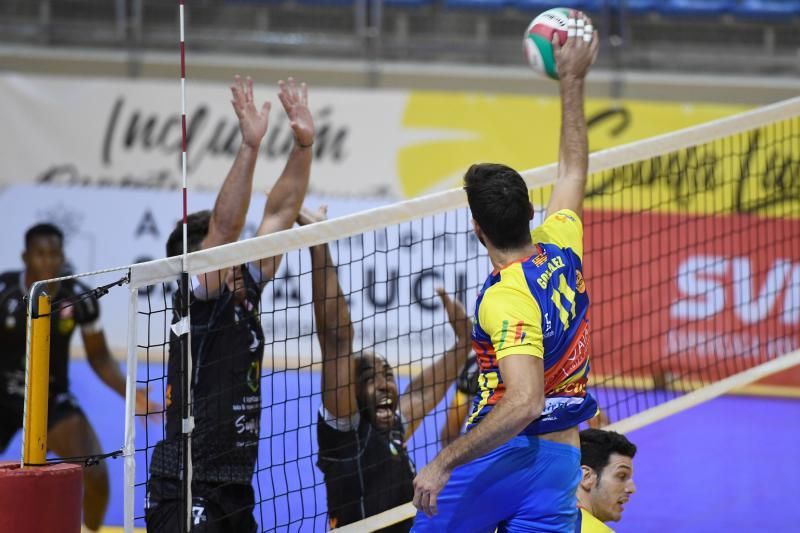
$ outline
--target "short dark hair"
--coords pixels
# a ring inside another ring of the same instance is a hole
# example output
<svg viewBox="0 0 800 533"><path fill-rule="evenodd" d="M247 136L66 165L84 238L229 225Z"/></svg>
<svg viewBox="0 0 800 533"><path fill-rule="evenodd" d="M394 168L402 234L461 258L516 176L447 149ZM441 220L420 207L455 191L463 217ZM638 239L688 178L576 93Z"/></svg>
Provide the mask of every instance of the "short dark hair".
<svg viewBox="0 0 800 533"><path fill-rule="evenodd" d="M193 252L199 250L202 242L208 232L211 215L211 210L198 211L187 216L187 242L188 252ZM175 227L169 236L166 245L166 252L168 258L182 254L183 250L183 221L178 221Z"/></svg>
<svg viewBox="0 0 800 533"><path fill-rule="evenodd" d="M532 214L527 185L519 173L506 165L483 163L471 165L464 177L464 185L472 215L475 220L494 246L500 249L512 249L531 243L529 223Z"/></svg>
<svg viewBox="0 0 800 533"><path fill-rule="evenodd" d="M636 446L620 433L598 429L587 429L580 432L581 456L581 465L587 466L593 469L599 477L604 469L608 464L610 460L610 456L615 453L632 459L635 455L637 450Z"/></svg>
<svg viewBox="0 0 800 533"><path fill-rule="evenodd" d="M33 226L26 231L25 236L25 246L26 250L29 249L34 239L42 237L57 237L61 246L63 246L64 238L63 232L55 225L48 223L41 223Z"/></svg>
<svg viewBox="0 0 800 533"><path fill-rule="evenodd" d="M361 382L365 373L378 371L383 372L392 369L385 357L369 350L364 350L359 353L353 355L356 361L356 379ZM382 365L382 368L376 370L376 363Z"/></svg>

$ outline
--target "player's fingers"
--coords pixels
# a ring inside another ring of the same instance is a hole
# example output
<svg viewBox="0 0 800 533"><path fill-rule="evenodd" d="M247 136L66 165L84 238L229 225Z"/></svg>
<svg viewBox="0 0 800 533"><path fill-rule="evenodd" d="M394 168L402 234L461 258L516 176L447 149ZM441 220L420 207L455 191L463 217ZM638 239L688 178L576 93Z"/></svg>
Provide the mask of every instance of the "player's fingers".
<svg viewBox="0 0 800 533"><path fill-rule="evenodd" d="M239 90L239 86L237 82L238 81L237 79L230 87L230 88L234 101L237 102L241 99L241 94Z"/></svg>
<svg viewBox="0 0 800 533"><path fill-rule="evenodd" d="M289 77L288 80L289 91L293 100L296 100L297 96L297 90L295 81L293 77Z"/></svg>
<svg viewBox="0 0 800 533"><path fill-rule="evenodd" d="M599 39L599 34L597 30L594 30L592 37L592 41L590 47L592 55L592 63L596 59L599 51L600 40Z"/></svg>
<svg viewBox="0 0 800 533"><path fill-rule="evenodd" d="M285 91L281 91L278 95L279 99L281 102L284 108L287 112L291 107L291 103Z"/></svg>
<svg viewBox="0 0 800 533"><path fill-rule="evenodd" d="M424 512L426 516L431 517L429 506L429 494L427 490L423 490L421 494L420 501L421 510Z"/></svg>
<svg viewBox="0 0 800 533"><path fill-rule="evenodd" d="M576 13L573 9L570 13L567 23L567 42L574 40L577 33L577 26Z"/></svg>
<svg viewBox="0 0 800 533"><path fill-rule="evenodd" d="M236 75L235 78L236 83L239 94L243 96L244 94L244 86L242 78L238 75Z"/></svg>
<svg viewBox="0 0 800 533"><path fill-rule="evenodd" d="M421 507L421 493L419 489L415 487L414 496L412 502L414 506L417 510L422 510Z"/></svg>
<svg viewBox="0 0 800 533"><path fill-rule="evenodd" d="M588 43L594 41L596 37L596 33L590 20L586 25L584 29L585 30L584 37L584 41Z"/></svg>
<svg viewBox="0 0 800 533"><path fill-rule="evenodd" d="M576 31L575 36L578 44L584 42L585 28L586 22L584 17L582 13L579 13L579 15L576 19Z"/></svg>
<svg viewBox="0 0 800 533"><path fill-rule="evenodd" d="M429 499L429 506L430 516L434 516L434 515L438 514L437 499L437 494L435 493L431 493Z"/></svg>
<svg viewBox="0 0 800 533"><path fill-rule="evenodd" d="M301 83L302 100L304 105L308 106L308 88L306 83Z"/></svg>
<svg viewBox="0 0 800 533"><path fill-rule="evenodd" d="M253 81L251 77L247 75L246 82L246 90L245 94L247 102L253 102Z"/></svg>
<svg viewBox="0 0 800 533"><path fill-rule="evenodd" d="M592 20L589 16L584 13L583 15L584 25L584 33L583 38L584 42L589 43L593 40L594 34L594 28Z"/></svg>

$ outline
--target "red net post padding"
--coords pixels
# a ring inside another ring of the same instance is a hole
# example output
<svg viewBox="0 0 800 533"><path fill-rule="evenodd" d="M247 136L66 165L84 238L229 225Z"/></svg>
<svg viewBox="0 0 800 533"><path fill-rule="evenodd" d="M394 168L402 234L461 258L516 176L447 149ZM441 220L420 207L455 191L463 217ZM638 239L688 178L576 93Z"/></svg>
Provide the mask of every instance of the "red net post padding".
<svg viewBox="0 0 800 533"><path fill-rule="evenodd" d="M37 533L48 531L56 531L66 533L79 533L81 528L81 519L83 487L82 467L70 464L59 464L21 469L18 463L0 463L0 532Z"/></svg>

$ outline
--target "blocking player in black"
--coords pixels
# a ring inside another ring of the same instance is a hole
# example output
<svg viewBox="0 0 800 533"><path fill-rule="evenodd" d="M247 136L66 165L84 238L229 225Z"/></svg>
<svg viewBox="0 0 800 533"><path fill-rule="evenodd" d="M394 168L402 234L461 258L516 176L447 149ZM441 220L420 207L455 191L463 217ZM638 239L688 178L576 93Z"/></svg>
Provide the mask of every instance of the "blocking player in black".
<svg viewBox="0 0 800 533"><path fill-rule="evenodd" d="M192 366L192 402L195 427L192 436L192 531L199 533L226 532L249 533L258 529L253 514L255 502L252 480L258 454L261 408L260 373L264 347L264 337L259 314L261 291L274 274L280 261L278 257L193 277L190 299ZM243 228L252 192L252 181L260 144L267 131L270 103L266 103L259 109L254 105L252 81L238 78L232 87L234 109L239 120L242 142L232 167L219 192L213 210L191 214L188 221L188 251L202 250L237 241ZM157 444L152 457L146 507L147 531L172 533L183 531L181 510L181 404L179 364L181 349L179 338L171 334L168 369L166 437ZM315 132L305 84L297 85L290 77L288 83L279 82L279 97L294 133L294 144L283 172L271 190L257 235L263 235L290 228L294 224L308 185ZM167 256L179 255L182 249L182 229L179 223L167 241ZM173 308L177 310L180 295L176 295ZM173 325L181 319L176 313Z"/></svg>
<svg viewBox="0 0 800 533"><path fill-rule="evenodd" d="M311 247L313 301L317 332L323 356L322 398L317 424L319 451L317 464L325 478L329 524L331 528L344 526L408 502L413 496L414 466L406 450L406 444L425 417L442 399L464 365L470 350L471 321L460 303L451 299L443 289L436 290L456 336L456 342L441 356L428 363L401 394L398 389L393 370L382 356L369 350L353 351L354 332L346 299L339 284L337 269L327 245ZM316 212L302 210L298 222L303 225L324 220L326 213L324 207ZM395 532L409 531L411 519L384 530Z"/></svg>
<svg viewBox="0 0 800 533"><path fill-rule="evenodd" d="M102 454L102 450L94 429L70 392L69 379L70 342L76 329L80 329L89 365L103 382L124 398L126 385L118 364L111 356L101 324L98 303L87 286L74 278L49 285L46 289L53 303L51 319L50 372L47 443L50 450L62 457L83 457ZM25 233L25 249L22 255L25 270L0 273L0 450L4 450L23 423L26 353L26 307L25 296L34 282L55 278L64 274L64 236L60 229L51 224L37 224ZM85 527L90 530L100 530L109 499L108 473L104 462L84 468L84 491L83 516ZM146 391L140 390L137 394L137 412L145 414L149 411ZM150 401L150 412L160 411L161 407Z"/></svg>

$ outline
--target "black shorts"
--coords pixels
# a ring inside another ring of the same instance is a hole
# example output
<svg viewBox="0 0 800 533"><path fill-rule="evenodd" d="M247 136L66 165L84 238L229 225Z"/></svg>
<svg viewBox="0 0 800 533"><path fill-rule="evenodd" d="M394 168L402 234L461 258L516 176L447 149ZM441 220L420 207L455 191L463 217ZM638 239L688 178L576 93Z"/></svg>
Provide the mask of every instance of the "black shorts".
<svg viewBox="0 0 800 533"><path fill-rule="evenodd" d="M257 524L253 516L253 512L255 504L253 486L238 484L214 484L193 482L192 529L193 533L252 533L257 531ZM173 533L182 530L180 513L181 503L179 498L181 486L178 480L153 476L149 480L145 514L147 533Z"/></svg>
<svg viewBox="0 0 800 533"><path fill-rule="evenodd" d="M0 452L4 451L10 442L23 425L24 406L23 401L18 398L8 398L0 397ZM85 418L85 414L79 406L74 396L69 393L59 393L50 398L48 409L48 429L52 428L60 422L76 414Z"/></svg>

